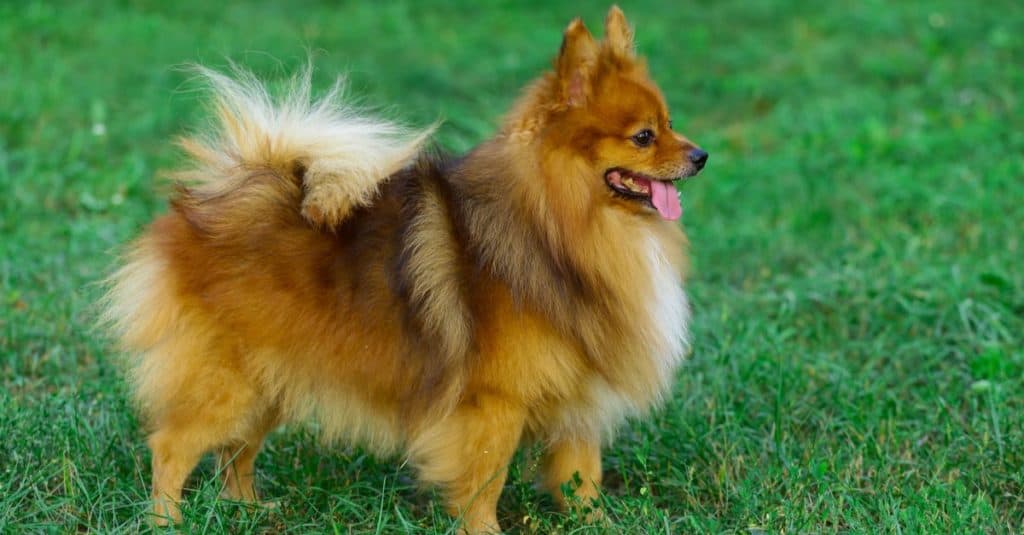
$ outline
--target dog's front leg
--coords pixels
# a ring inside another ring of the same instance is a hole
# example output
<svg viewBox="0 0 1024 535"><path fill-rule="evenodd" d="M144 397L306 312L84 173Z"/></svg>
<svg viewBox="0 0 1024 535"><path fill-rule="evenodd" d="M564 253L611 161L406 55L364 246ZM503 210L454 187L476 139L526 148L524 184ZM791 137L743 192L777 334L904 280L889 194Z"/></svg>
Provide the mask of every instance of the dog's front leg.
<svg viewBox="0 0 1024 535"><path fill-rule="evenodd" d="M601 511L597 504L602 476L600 442L598 438L565 437L555 440L546 449L544 463L544 485L564 511L573 508L586 512L588 522L601 519ZM570 491L568 496L565 491Z"/></svg>
<svg viewBox="0 0 1024 535"><path fill-rule="evenodd" d="M467 397L450 416L418 433L413 443L412 456L418 466L422 480L440 485L445 492L449 513L460 518L464 533L472 534L501 532L496 515L497 502L506 479L508 465L520 441L525 419L525 411L523 407L499 395L489 394L475 394Z"/></svg>

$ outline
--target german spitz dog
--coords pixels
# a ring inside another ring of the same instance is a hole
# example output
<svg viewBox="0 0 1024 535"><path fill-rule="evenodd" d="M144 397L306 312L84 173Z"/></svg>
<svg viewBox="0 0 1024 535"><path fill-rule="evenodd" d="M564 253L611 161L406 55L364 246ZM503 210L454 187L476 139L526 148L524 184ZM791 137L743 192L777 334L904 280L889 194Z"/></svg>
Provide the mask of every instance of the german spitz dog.
<svg viewBox="0 0 1024 535"><path fill-rule="evenodd" d="M601 449L626 417L644 415L666 395L688 344L689 309L684 289L686 239L678 222L682 209L674 183L701 171L709 155L674 130L663 95L634 49L632 31L621 10L614 6L607 15L603 40L597 41L578 18L569 24L551 70L526 87L493 136L461 157L445 157L426 147L434 129L413 130L346 105L338 87L319 99L311 98L308 72L295 78L288 94L274 98L251 74L202 71L213 92L212 128L181 141L191 164L178 175L170 212L156 219L129 247L111 281L104 312L129 358L129 383L150 432L153 512L157 524L180 522L182 487L203 454L218 454L226 497L255 501L254 461L269 431L289 422L314 420L326 439L360 444L382 455L401 455L424 483L440 487L448 509L468 534L500 530L495 511L511 457L520 445L542 444L541 478L561 506L570 507L562 484L577 481L573 494L589 506L596 502L602 477Z"/></svg>

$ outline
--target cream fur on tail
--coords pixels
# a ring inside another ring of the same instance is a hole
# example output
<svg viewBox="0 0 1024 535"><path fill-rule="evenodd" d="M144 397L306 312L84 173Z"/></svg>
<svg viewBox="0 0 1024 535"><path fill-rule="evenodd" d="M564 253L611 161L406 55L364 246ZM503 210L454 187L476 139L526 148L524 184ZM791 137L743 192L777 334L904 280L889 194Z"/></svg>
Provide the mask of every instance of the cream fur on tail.
<svg viewBox="0 0 1024 535"><path fill-rule="evenodd" d="M333 227L342 222L355 209L370 203L384 180L412 162L437 126L417 131L392 122L368 116L343 101L343 81L339 79L322 98L311 99L311 69L306 69L292 80L287 92L281 98L274 98L252 73L235 67L231 77L203 67L196 68L212 89L216 113L215 122L208 133L182 140L181 144L195 159L197 167L179 175L203 194L213 196L236 186L230 178L244 175L240 170L271 169L286 176L300 171L303 190L302 213L314 226Z"/></svg>

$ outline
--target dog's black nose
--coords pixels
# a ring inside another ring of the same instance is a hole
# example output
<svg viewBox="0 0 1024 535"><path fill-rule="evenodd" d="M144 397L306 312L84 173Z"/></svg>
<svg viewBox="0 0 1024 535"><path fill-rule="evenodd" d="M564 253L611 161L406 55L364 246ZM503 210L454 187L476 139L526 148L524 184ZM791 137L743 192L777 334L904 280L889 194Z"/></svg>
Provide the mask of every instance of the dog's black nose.
<svg viewBox="0 0 1024 535"><path fill-rule="evenodd" d="M702 169L705 165L709 155L706 151L699 149L694 148L688 153L688 157L691 162L697 166L698 170Z"/></svg>

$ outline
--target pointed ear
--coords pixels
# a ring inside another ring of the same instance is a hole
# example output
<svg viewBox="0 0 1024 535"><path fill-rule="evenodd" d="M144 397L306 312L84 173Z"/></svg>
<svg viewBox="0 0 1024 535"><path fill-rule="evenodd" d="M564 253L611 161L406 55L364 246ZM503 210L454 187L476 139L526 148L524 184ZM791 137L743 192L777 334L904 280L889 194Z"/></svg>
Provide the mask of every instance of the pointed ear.
<svg viewBox="0 0 1024 535"><path fill-rule="evenodd" d="M559 55L556 61L556 70L560 85L562 102L571 107L582 105L589 96L590 86L590 77L597 59L598 48L591 34L581 20L577 18L571 22L565 31Z"/></svg>
<svg viewBox="0 0 1024 535"><path fill-rule="evenodd" d="M605 22L605 32L604 45L607 50L620 57L628 58L634 56L633 32L628 23L623 12L617 5L613 5L608 12Z"/></svg>

